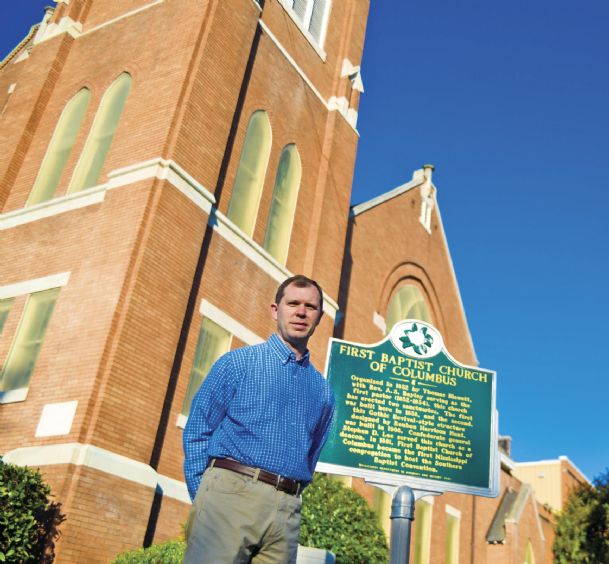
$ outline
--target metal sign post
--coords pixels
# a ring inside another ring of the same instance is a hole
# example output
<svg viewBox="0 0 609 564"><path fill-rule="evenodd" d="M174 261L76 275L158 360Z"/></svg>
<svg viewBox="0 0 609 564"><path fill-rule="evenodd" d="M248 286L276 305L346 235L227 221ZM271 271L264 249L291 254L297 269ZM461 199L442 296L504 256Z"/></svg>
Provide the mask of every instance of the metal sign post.
<svg viewBox="0 0 609 564"><path fill-rule="evenodd" d="M390 564L409 564L411 533L412 523L415 518L415 504L418 499L427 496L434 496L441 495L441 491L416 490L407 485L403 485L398 487L392 485L365 480L371 485L379 488L392 496L392 501L390 517L391 521L390 538Z"/></svg>
<svg viewBox="0 0 609 564"><path fill-rule="evenodd" d="M400 486L395 492L393 496L391 510L391 529L390 564L408 564L410 551L411 527L415 512L415 495L413 490L408 486Z"/></svg>

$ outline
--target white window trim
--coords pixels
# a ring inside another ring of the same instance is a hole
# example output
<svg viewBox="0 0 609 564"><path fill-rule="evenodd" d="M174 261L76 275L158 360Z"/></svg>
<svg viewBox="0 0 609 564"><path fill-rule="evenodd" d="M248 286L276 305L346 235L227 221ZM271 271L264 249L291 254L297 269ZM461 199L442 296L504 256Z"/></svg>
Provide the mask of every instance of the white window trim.
<svg viewBox="0 0 609 564"><path fill-rule="evenodd" d="M276 280L282 281L291 275L289 271L269 254L266 250L243 231L226 216L216 209L212 218L210 216L210 225L225 239Z"/></svg>
<svg viewBox="0 0 609 564"><path fill-rule="evenodd" d="M319 41L321 46L325 45L326 36L329 23L331 5L334 0L327 0L324 10L323 18L322 22L322 26L320 30L320 39Z"/></svg>
<svg viewBox="0 0 609 564"><path fill-rule="evenodd" d="M289 4L288 0L279 0L279 3L297 27L298 29L311 45L321 60L325 62L327 57L326 53L322 46L323 46L327 30L329 9L331 1L329 0L326 4L323 17L322 29L321 29L319 42L317 41L298 19L292 8ZM310 22L312 11L313 2L309 0L305 21Z"/></svg>
<svg viewBox="0 0 609 564"><path fill-rule="evenodd" d="M70 271L28 280L2 286L0 286L0 299L11 298L60 287L66 286L69 280Z"/></svg>
<svg viewBox="0 0 609 564"><path fill-rule="evenodd" d="M311 0L307 0L307 6L305 15L303 18L303 25L310 26L312 15L314 4L315 3Z"/></svg>
<svg viewBox="0 0 609 564"><path fill-rule="evenodd" d="M209 319L240 340L248 345L253 345L263 343L263 339L207 300L202 299L199 312L205 317Z"/></svg>
<svg viewBox="0 0 609 564"><path fill-rule="evenodd" d="M70 277L71 271L64 272L28 280L6 285L0 287L0 299L13 298L55 288L63 287L67 285ZM29 388L29 387L20 388L6 391L0 391L0 405L4 404L21 402L26 400Z"/></svg>

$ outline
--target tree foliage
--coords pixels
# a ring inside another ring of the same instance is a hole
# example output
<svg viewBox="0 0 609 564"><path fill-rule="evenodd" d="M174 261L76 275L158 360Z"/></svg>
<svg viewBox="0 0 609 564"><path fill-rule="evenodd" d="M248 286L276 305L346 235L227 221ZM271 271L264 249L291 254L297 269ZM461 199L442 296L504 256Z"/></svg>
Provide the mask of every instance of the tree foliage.
<svg viewBox="0 0 609 564"><path fill-rule="evenodd" d="M33 562L50 563L54 558L54 542L59 536L58 526L66 519L61 512L61 503L49 502L50 487L43 482L42 477L37 470L4 463L0 458L0 562L15 563Z"/></svg>
<svg viewBox="0 0 609 564"><path fill-rule="evenodd" d="M556 534L553 547L556 562L560 564L590 564L609 563L609 470L594 481L594 487L587 484L573 490L564 509L558 516L556 526Z"/></svg>

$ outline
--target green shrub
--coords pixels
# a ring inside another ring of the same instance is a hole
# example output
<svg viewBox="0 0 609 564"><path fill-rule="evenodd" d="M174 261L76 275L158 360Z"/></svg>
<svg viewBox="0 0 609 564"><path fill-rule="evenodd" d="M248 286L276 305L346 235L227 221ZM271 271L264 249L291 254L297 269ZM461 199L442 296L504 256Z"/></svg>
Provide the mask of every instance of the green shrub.
<svg viewBox="0 0 609 564"><path fill-rule="evenodd" d="M15 563L31 562L50 563L54 558L54 542L59 536L58 525L66 519L61 512L61 503L49 502L50 487L44 483L40 474L37 470L5 463L0 458L0 562Z"/></svg>
<svg viewBox="0 0 609 564"><path fill-rule="evenodd" d="M377 515L360 495L327 476L316 474L312 483L304 490L300 536L300 544L332 551L336 556L337 563L352 564L382 563L388 562L389 554L384 533L379 523Z"/></svg>
<svg viewBox="0 0 609 564"><path fill-rule="evenodd" d="M185 542L179 540L175 540L160 544L153 545L148 548L135 550L124 552L118 555L113 562L113 564L181 564L183 560L186 546Z"/></svg>

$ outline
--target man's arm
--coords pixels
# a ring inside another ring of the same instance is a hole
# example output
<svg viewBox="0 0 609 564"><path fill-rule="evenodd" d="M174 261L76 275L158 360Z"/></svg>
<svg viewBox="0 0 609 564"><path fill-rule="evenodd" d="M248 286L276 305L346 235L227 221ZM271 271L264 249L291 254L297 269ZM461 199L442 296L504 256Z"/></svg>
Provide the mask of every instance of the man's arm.
<svg viewBox="0 0 609 564"><path fill-rule="evenodd" d="M235 373L231 366L230 355L224 355L213 365L194 398L192 402L189 416L183 434L183 446L185 455L184 466L184 473L190 497L193 501L208 461L208 450L209 440L224 418L229 404L235 392Z"/></svg>
<svg viewBox="0 0 609 564"><path fill-rule="evenodd" d="M331 390L326 404L325 404L319 419L314 433L311 447L308 458L309 467L312 475L313 473L322 449L327 440L334 414L335 406L335 400Z"/></svg>

